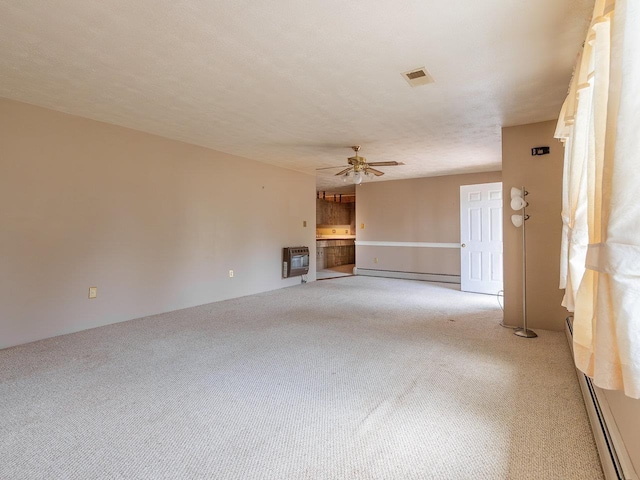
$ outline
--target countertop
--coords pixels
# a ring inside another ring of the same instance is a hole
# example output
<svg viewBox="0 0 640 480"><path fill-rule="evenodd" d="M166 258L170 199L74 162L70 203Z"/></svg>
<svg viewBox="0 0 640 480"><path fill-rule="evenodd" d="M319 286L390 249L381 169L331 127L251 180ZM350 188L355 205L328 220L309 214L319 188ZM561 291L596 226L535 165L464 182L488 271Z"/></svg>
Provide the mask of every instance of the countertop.
<svg viewBox="0 0 640 480"><path fill-rule="evenodd" d="M317 235L316 238L317 241L322 240L355 240L356 236L354 235L346 235L342 234L344 235Z"/></svg>

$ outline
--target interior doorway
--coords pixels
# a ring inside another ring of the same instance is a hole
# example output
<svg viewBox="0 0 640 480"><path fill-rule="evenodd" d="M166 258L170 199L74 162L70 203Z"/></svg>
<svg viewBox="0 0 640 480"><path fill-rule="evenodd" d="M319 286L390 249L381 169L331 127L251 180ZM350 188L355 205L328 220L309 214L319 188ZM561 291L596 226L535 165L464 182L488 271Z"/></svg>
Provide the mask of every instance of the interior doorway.
<svg viewBox="0 0 640 480"><path fill-rule="evenodd" d="M331 193L318 191L316 202L316 280L322 280L353 275L353 270L355 266L355 193Z"/></svg>
<svg viewBox="0 0 640 480"><path fill-rule="evenodd" d="M471 185L460 186L461 281L461 291L497 295L503 288L503 217L502 182Z"/></svg>

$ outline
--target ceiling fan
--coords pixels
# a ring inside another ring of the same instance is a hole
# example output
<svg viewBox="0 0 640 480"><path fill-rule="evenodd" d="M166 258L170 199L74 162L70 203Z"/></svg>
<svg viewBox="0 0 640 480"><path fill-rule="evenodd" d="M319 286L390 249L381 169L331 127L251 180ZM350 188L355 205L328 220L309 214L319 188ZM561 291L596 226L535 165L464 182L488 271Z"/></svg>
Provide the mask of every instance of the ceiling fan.
<svg viewBox="0 0 640 480"><path fill-rule="evenodd" d="M352 180L354 184L360 184L365 177L381 176L385 173L372 167L404 165L403 163L395 161L375 162L367 162L365 157L359 156L358 153L361 147L359 146L353 146L351 147L354 151L356 156L349 157L347 161L350 166L334 175L339 176L343 176L345 182L350 179ZM337 167L323 167L316 170L323 170Z"/></svg>

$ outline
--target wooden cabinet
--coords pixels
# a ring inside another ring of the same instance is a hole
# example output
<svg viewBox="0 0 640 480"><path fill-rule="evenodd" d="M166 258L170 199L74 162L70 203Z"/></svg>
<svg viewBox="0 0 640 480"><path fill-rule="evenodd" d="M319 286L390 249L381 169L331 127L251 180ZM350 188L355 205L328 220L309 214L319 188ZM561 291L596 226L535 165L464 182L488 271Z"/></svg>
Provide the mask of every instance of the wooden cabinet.
<svg viewBox="0 0 640 480"><path fill-rule="evenodd" d="M355 225L355 203L344 203L344 204L326 201L317 198L316 203L316 224L329 225Z"/></svg>
<svg viewBox="0 0 640 480"><path fill-rule="evenodd" d="M327 239L325 240L319 240L316 242L317 260L317 269L329 268L331 267L355 263L355 243L353 239L335 240Z"/></svg>

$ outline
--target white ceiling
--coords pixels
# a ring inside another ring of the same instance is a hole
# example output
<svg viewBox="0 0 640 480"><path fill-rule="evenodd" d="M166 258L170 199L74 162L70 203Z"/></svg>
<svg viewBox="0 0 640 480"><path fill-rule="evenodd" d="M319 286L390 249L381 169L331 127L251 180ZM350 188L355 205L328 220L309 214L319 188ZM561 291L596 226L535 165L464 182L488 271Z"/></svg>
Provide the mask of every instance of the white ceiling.
<svg viewBox="0 0 640 480"><path fill-rule="evenodd" d="M406 165L382 168L388 174L374 181L501 169L500 127L557 118L590 17L593 0L375 1L355 0L281 0L266 2L239 0L55 0L5 0L0 3L0 96L6 97L205 146L245 157L313 174L317 167L346 165L350 145L359 144L368 161L398 160ZM435 84L411 88L399 73L425 66L435 80ZM318 172L317 188L333 192L342 182L331 174L339 169Z"/></svg>

